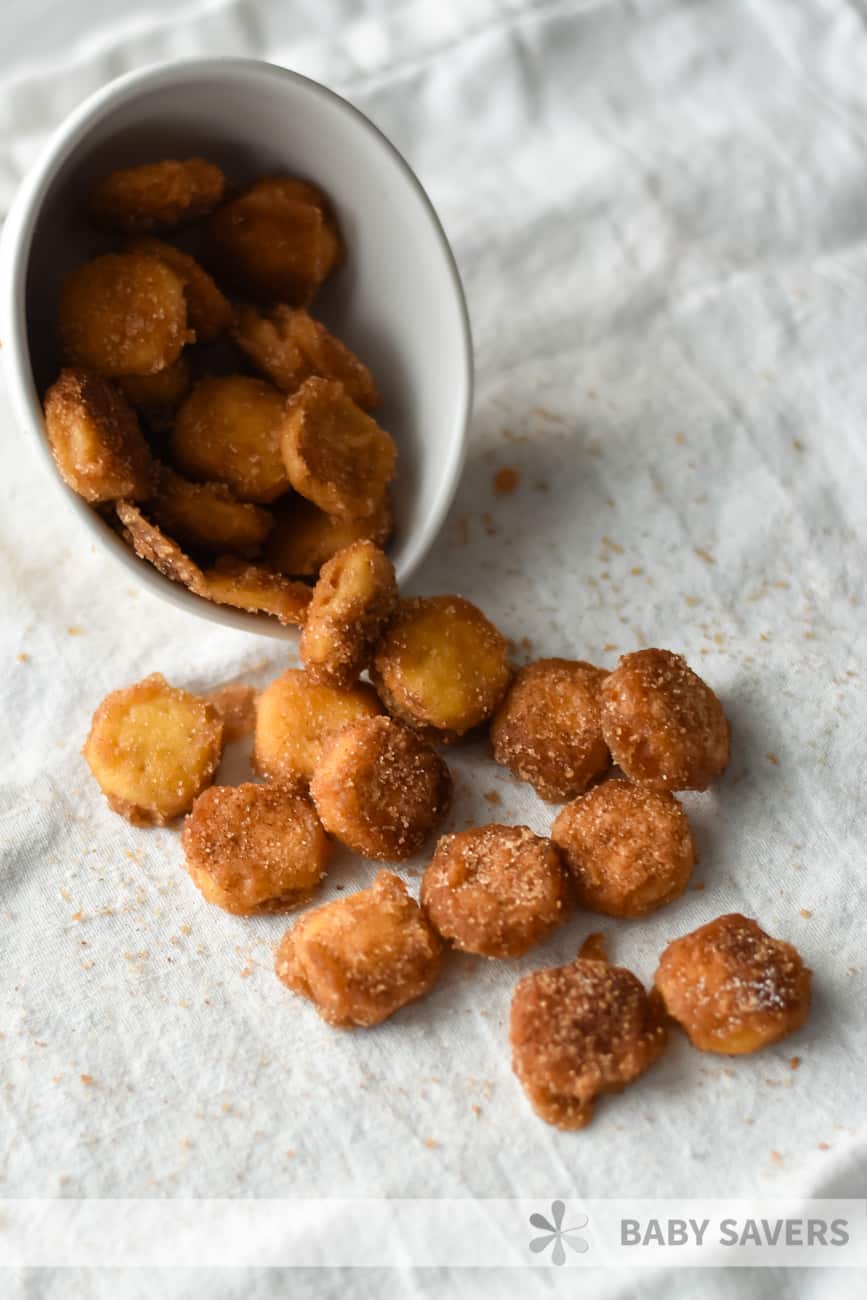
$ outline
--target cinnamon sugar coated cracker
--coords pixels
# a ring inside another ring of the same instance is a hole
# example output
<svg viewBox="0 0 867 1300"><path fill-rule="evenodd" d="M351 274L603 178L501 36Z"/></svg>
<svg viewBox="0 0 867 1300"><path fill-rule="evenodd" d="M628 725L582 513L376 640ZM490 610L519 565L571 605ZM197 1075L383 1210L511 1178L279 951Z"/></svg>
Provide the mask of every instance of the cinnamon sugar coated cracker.
<svg viewBox="0 0 867 1300"><path fill-rule="evenodd" d="M436 981L440 968L442 946L401 880L390 872L380 871L371 887L309 911L286 933L276 953L275 968L278 978L294 992L310 1000L322 1018L336 1027L369 1027L380 1023L406 1004L424 995Z"/></svg>
<svg viewBox="0 0 867 1300"><path fill-rule="evenodd" d="M140 414L148 428L155 431L163 431L171 427L172 419L175 411L189 391L192 381L190 363L182 354L175 362L161 370L150 374L118 376L115 381L130 404Z"/></svg>
<svg viewBox="0 0 867 1300"><path fill-rule="evenodd" d="M331 847L310 801L297 793L278 784L261 785L248 783L236 787L212 786L198 796L184 826L182 841L190 876L207 901L240 916L291 910L308 900L324 875Z"/></svg>
<svg viewBox="0 0 867 1300"><path fill-rule="evenodd" d="M305 310L278 303L265 312L250 305L242 305L238 310L233 331L234 340L259 371L278 388L287 393L294 393L310 376L339 381L348 397L364 410L371 410L379 403L379 395L371 371L350 349Z"/></svg>
<svg viewBox="0 0 867 1300"><path fill-rule="evenodd" d="M178 410L170 439L171 455L175 464L193 480L225 483L240 500L264 505L288 491L289 482L280 452L280 443L285 417L284 400L276 389L261 380L238 375L204 378L198 382Z"/></svg>
<svg viewBox="0 0 867 1300"><path fill-rule="evenodd" d="M386 717L371 717L350 723L332 736L314 770L310 792L325 829L359 855L374 859L399 862L415 853L449 809L453 782L448 767L432 747L404 726Z"/></svg>
<svg viewBox="0 0 867 1300"><path fill-rule="evenodd" d="M124 529L124 535L138 556L152 564L158 571L171 580L180 583L196 594L203 595L205 590L204 574L197 564L169 537L150 521L136 505L128 501L119 501L116 505L116 514Z"/></svg>
<svg viewBox="0 0 867 1300"><path fill-rule="evenodd" d="M667 1040L659 998L648 994L638 979L628 970L604 962L579 958L570 965L532 972L519 981L512 1001L510 1031L514 1070L535 1112L545 1121L562 1129L583 1129L592 1119L597 1096L620 1091L657 1061Z"/></svg>
<svg viewBox="0 0 867 1300"><path fill-rule="evenodd" d="M617 917L642 916L680 896L686 888L697 855L685 810L672 795L632 785L624 780L611 780L576 798L558 814L551 833L574 880L579 905L589 910Z"/></svg>
<svg viewBox="0 0 867 1300"><path fill-rule="evenodd" d="M585 662L559 658L538 660L520 669L492 723L491 736L494 758L521 779L530 782L540 797L554 802L569 799L585 790L591 781L605 772L610 764L610 754L602 734L600 688L607 675L605 671Z"/></svg>
<svg viewBox="0 0 867 1300"><path fill-rule="evenodd" d="M264 613L272 615L282 624L292 626L303 626L311 598L310 589L302 583L289 580L264 565L246 563L235 556L218 557L215 566L204 571L202 578L202 594L216 603L228 605L252 613Z"/></svg>
<svg viewBox="0 0 867 1300"><path fill-rule="evenodd" d="M191 158L184 160L163 160L114 171L104 178L91 193L88 203L89 214L96 223L108 228L128 232L168 229L206 215L223 199L226 183L223 172L213 163L200 158Z"/></svg>
<svg viewBox="0 0 867 1300"><path fill-rule="evenodd" d="M375 716L382 712L379 700L371 687L363 683L344 690L314 682L301 670L289 669L269 685L257 698L253 763L257 771L267 778L305 786L309 783L331 737L351 722Z"/></svg>
<svg viewBox="0 0 867 1300"><path fill-rule="evenodd" d="M151 455L135 414L121 392L110 381L91 371L66 367L46 393L44 404L46 431L51 452L60 474L69 487L93 504L121 498L146 499L153 491L155 470Z"/></svg>
<svg viewBox="0 0 867 1300"><path fill-rule="evenodd" d="M189 324L199 343L212 342L231 326L233 319L232 307L208 272L189 254L165 241L147 236L129 240L126 246L128 251L156 257L166 263L179 277L183 283Z"/></svg>
<svg viewBox="0 0 867 1300"><path fill-rule="evenodd" d="M444 595L401 600L394 618L380 641L373 662L371 676L387 709L394 716L428 736L444 742L455 740L487 720L500 704L511 678L506 640L477 607L460 597Z"/></svg>
<svg viewBox="0 0 867 1300"><path fill-rule="evenodd" d="M307 305L340 261L343 245L323 193L309 183L288 177L264 177L218 209L209 220L210 261L218 275L223 275L238 293L268 302L280 301L295 305Z"/></svg>
<svg viewBox="0 0 867 1300"><path fill-rule="evenodd" d="M306 671L314 680L337 686L349 687L370 664L376 644L397 604L398 593L393 566L384 553L370 541L356 541L340 551L322 567L312 598L299 648Z"/></svg>
<svg viewBox="0 0 867 1300"><path fill-rule="evenodd" d="M159 527L182 544L218 552L233 551L237 555L249 555L259 552L273 525L272 516L261 507L237 499L224 483L195 483L178 474L167 466L159 465L157 482L150 508Z"/></svg>
<svg viewBox="0 0 867 1300"><path fill-rule="evenodd" d="M662 790L703 790L727 767L730 750L730 729L718 698L681 656L666 650L649 649L622 656L617 668L602 682L602 732L614 760L629 779Z"/></svg>
<svg viewBox="0 0 867 1300"><path fill-rule="evenodd" d="M442 837L423 876L420 898L424 911L439 934L461 950L496 958L519 957L571 916L573 902L569 882L554 844L522 826L486 825Z"/></svg>
<svg viewBox="0 0 867 1300"><path fill-rule="evenodd" d="M158 372L177 361L185 344L194 341L195 335L188 325L183 281L163 260L141 254L108 253L75 267L62 283L58 307L58 328L61 351L67 364L89 368L110 378L133 374L146 375Z"/></svg>
<svg viewBox="0 0 867 1300"><path fill-rule="evenodd" d="M228 683L210 692L206 698L218 713L223 725L224 744L232 743L252 734L255 726L255 705L257 694L256 688L239 683Z"/></svg>
<svg viewBox="0 0 867 1300"><path fill-rule="evenodd" d="M218 766L223 746L223 725L217 712L209 702L180 688L171 687L158 672L135 685L110 693L98 707L82 752L110 807L133 823L164 825L190 809L196 796L211 782Z"/></svg>
<svg viewBox="0 0 867 1300"><path fill-rule="evenodd" d="M278 503L273 513L275 522L265 547L265 555L271 565L288 576L316 578L323 565L341 550L356 540L369 540L381 548L387 544L393 532L393 518L389 497L385 493L372 515L362 518L341 518L330 515L303 497L293 493Z"/></svg>
<svg viewBox="0 0 867 1300"><path fill-rule="evenodd" d="M311 377L287 401L281 444L286 473L294 489L325 512L343 518L364 518L375 514L396 471L396 448L390 434L348 396L342 384L330 379Z"/></svg>
<svg viewBox="0 0 867 1300"><path fill-rule="evenodd" d="M702 1050L735 1055L753 1052L788 1035L805 1023L811 1004L811 975L794 946L766 934L754 920L737 913L725 915L670 943L662 954L654 981L669 1016L682 1027L694 1045Z"/></svg>

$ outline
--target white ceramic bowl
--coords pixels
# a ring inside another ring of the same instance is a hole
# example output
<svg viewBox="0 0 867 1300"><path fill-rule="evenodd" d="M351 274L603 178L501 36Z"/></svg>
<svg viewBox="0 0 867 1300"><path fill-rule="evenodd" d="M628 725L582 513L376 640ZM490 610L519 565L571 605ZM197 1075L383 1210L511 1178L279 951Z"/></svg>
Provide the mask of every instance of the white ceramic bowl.
<svg viewBox="0 0 867 1300"><path fill-rule="evenodd" d="M399 580L406 581L432 543L452 499L461 469L472 396L472 346L463 292L448 242L427 196L408 165L378 129L354 107L324 87L288 70L254 60L211 59L177 62L128 74L91 96L60 127L20 187L4 227L0 247L0 337L8 391L21 432L31 441L83 526L148 589L197 615L254 632L286 637L288 631L266 616L247 614L201 600L139 560L93 509L65 487L54 468L44 435L39 397L58 371L54 324L59 281L73 265L107 247L82 218L83 199L96 180L114 168L167 157L207 156L222 165L231 178L244 182L266 172L284 171L314 180L332 199L349 255L313 307L370 366L384 398L378 417L395 438L400 456L395 491L396 532L391 552Z"/></svg>

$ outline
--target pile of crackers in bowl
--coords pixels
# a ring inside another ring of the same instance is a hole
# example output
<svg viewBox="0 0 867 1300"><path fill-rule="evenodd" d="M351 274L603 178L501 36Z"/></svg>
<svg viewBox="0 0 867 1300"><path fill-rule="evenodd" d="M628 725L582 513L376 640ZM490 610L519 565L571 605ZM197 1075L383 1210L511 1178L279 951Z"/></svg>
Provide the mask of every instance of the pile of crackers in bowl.
<svg viewBox="0 0 867 1300"><path fill-rule="evenodd" d="M323 562L356 539L385 545L393 531L389 486L397 472L394 440L371 413L379 406L378 387L368 367L309 310L319 290L345 257L343 241L327 197L313 183L290 176L265 176L237 192L214 162L196 158L143 164L109 174L89 195L88 219L113 239L116 247L73 268L60 287L56 330L63 369L44 394L45 429L56 466L68 486L107 517L141 558L203 599L272 617L289 626L303 623L314 580Z"/></svg>

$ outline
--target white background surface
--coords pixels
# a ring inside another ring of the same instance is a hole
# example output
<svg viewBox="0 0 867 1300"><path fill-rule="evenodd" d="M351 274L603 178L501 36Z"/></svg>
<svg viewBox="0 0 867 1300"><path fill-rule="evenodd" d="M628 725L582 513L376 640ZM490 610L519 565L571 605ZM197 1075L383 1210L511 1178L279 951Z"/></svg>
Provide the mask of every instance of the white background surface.
<svg viewBox="0 0 867 1300"><path fill-rule="evenodd" d="M175 835L135 830L109 813L78 755L93 707L107 691L156 670L196 690L241 673L264 683L287 663L281 644L196 623L133 588L77 531L1 405L0 453L3 1007L0 1047L0 1193L7 1196L564 1196L796 1194L857 1197L867 1193L864 791L866 773L864 589L867 381L867 33L860 3L495 3L153 3L124 7L8 1L0 15L0 203L49 129L93 87L143 62L204 51L263 55L324 80L368 112L412 162L442 215L465 279L477 345L477 403L468 467L448 524L412 590L457 590L481 604L526 653L574 655L613 665L619 652L654 643L681 650L721 693L735 729L732 768L711 794L685 798L699 839L703 888L641 923L577 921L517 964L452 959L434 993L373 1033L335 1034L280 987L270 969L280 918L244 922L206 907L185 876ZM815 972L815 1012L800 1035L756 1057L729 1062L696 1053L677 1035L660 1064L578 1134L558 1134L534 1118L510 1072L506 1024L511 990L520 971L569 959L589 930L604 930L614 958L649 979L667 939L734 908L796 943ZM22 1296L185 1296L574 1294L576 1281L553 1274L516 1275L200 1273L17 1276ZM767 1273L642 1275L582 1274L582 1295L863 1295L863 1278ZM450 824L499 818L546 829L553 814L475 748L452 751L459 790ZM328 886L365 884L374 869L343 859ZM495 498L491 477L504 464L522 475L515 496Z"/></svg>

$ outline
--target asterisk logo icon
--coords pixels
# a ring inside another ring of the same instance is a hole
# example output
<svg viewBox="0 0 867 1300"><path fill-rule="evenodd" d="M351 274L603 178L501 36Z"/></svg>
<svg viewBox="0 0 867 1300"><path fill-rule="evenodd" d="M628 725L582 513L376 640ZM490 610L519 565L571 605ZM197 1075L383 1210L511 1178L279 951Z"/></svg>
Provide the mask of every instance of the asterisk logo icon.
<svg viewBox="0 0 867 1300"><path fill-rule="evenodd" d="M534 1213L530 1215L529 1221L532 1226L543 1231L545 1235L539 1236L530 1240L529 1245L530 1250L537 1254L544 1252L553 1242L552 1261L557 1266L565 1265L566 1257L564 1242L576 1253L583 1254L589 1249L590 1243L581 1235L579 1230L585 1228L589 1222L588 1216L580 1215L574 1224L564 1228L563 1223L566 1207L562 1200L554 1200L551 1204L551 1221L542 1214Z"/></svg>

